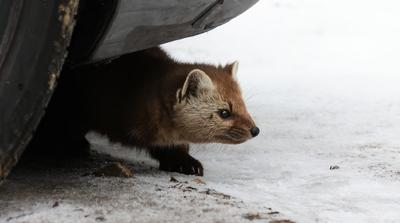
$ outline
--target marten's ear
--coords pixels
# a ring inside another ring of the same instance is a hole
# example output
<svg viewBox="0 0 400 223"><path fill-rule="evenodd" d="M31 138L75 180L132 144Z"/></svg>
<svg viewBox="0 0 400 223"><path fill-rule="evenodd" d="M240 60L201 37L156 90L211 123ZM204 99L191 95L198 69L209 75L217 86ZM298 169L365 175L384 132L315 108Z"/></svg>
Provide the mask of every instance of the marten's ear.
<svg viewBox="0 0 400 223"><path fill-rule="evenodd" d="M188 75L183 85L182 89L178 93L178 98L180 102L183 98L192 96L196 97L203 92L211 91L214 87L212 81L208 75L203 71L199 69L193 69Z"/></svg>
<svg viewBox="0 0 400 223"><path fill-rule="evenodd" d="M237 74L239 63L239 61L237 61L233 62L233 63L226 66L225 69L227 69L228 72L232 75L233 79L237 80Z"/></svg>

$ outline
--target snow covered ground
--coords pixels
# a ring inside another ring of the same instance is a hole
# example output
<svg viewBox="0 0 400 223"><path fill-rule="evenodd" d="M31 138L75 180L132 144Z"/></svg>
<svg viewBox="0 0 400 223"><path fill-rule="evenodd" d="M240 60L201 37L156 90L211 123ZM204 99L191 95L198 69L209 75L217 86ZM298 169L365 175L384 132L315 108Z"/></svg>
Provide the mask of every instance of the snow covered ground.
<svg viewBox="0 0 400 223"><path fill-rule="evenodd" d="M185 186L195 187L196 191L185 191L168 181L171 174L160 173L154 169L155 163L117 145L108 145L105 140L92 135L91 139L96 149L132 161L136 175L134 179L99 179L87 177L75 177L72 172L61 178L70 183L65 187L61 184L56 187L60 207L52 208L54 197L46 193L37 192L27 198L15 195L28 188L45 188L48 183L56 183L53 176L43 173L24 180L24 171L16 172L0 190L0 208L0 222L51 222L55 219L66 222L73 221L80 217L88 222L95 221L120 222L126 221L149 222L198 222L240 222L246 220L246 213L261 213L261 218L272 219L288 219L299 222L400 222L400 2L393 0L261 0L257 5L229 23L209 33L163 45L178 60L223 63L240 60L239 78L249 110L261 129L261 133L257 138L240 145L203 145L194 147L191 153L205 166L204 186L192 182L195 177L172 174L180 180L190 182ZM217 196L204 196L203 192L209 190L218 191ZM271 217L269 207L281 214ZM47 176L42 184L35 185L43 176ZM233 197L225 202L224 195Z"/></svg>
<svg viewBox="0 0 400 223"><path fill-rule="evenodd" d="M271 206L298 222L400 222L400 40L400 5L399 1L323 0L277 0L273 1L262 1L240 18L209 34L169 44L165 47L179 59L193 61L231 61L236 59L240 60L239 77L250 110L261 128L261 136L240 146L202 146L194 153L206 166L206 181L219 191L230 194L246 201ZM332 165L340 168L331 170Z"/></svg>

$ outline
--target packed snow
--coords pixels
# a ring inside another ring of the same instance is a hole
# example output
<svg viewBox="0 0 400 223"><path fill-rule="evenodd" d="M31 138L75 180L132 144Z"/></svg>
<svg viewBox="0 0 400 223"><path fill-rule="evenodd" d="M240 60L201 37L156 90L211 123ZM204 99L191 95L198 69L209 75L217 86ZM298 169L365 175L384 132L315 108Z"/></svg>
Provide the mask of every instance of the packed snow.
<svg viewBox="0 0 400 223"><path fill-rule="evenodd" d="M227 203L192 191L184 198L188 192L171 187L170 174L155 170L156 163L118 145L111 145L97 135L89 135L96 150L133 162L137 174L134 179L126 180L114 179L93 179L89 177L75 177L69 172L70 185L58 185L66 200L61 202L59 209L54 209L44 193L36 193L26 201L18 195L28 180L21 180L17 171L0 189L0 199L7 202L9 208L0 205L6 212L0 212L0 222L43 222L56 219L67 222L86 215L103 216L109 222L166 222L241 222L247 220L246 213L261 213L261 221L276 219L288 219L297 222L400 222L400 2L393 0L268 0L261 0L258 4L231 22L205 34L170 43L163 46L176 60L227 64L236 60L240 61L238 77L248 109L261 129L259 136L241 145L198 145L193 147L191 154L202 162L205 168L205 176L201 179L207 184L200 186L191 182L196 177L172 174L198 191L211 190L233 198ZM92 203L74 198L75 191L77 196L85 192L89 198L98 196L105 201ZM33 176L29 181L33 186L41 178ZM279 216L268 216L271 210L279 212ZM120 188L115 181L123 182ZM10 194L15 194L10 198L4 198Z"/></svg>

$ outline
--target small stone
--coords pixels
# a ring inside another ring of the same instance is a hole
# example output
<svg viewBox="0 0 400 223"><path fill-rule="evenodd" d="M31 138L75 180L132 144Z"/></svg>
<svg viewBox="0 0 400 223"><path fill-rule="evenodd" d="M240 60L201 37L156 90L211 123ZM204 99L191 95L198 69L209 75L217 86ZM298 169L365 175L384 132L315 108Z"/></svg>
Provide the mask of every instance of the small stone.
<svg viewBox="0 0 400 223"><path fill-rule="evenodd" d="M95 220L98 221L102 222L106 220L105 217L101 216L98 217L97 216Z"/></svg>
<svg viewBox="0 0 400 223"><path fill-rule="evenodd" d="M273 220L268 223L294 223L296 222L286 219L282 219L284 220Z"/></svg>
<svg viewBox="0 0 400 223"><path fill-rule="evenodd" d="M188 186L182 189L183 192L192 191L197 191L197 188L191 187L192 186Z"/></svg>
<svg viewBox="0 0 400 223"><path fill-rule="evenodd" d="M263 218L261 217L260 213L248 213L243 216L243 217L247 219L252 221L253 220L258 220Z"/></svg>
<svg viewBox="0 0 400 223"><path fill-rule="evenodd" d="M175 177L171 176L170 178L170 182L179 182Z"/></svg>
<svg viewBox="0 0 400 223"><path fill-rule="evenodd" d="M59 206L59 202L57 201L51 206L54 208Z"/></svg>
<svg viewBox="0 0 400 223"><path fill-rule="evenodd" d="M100 169L94 172L93 175L97 177L121 177L128 178L133 177L133 173L132 172L128 167L124 165L119 162L115 162Z"/></svg>
<svg viewBox="0 0 400 223"><path fill-rule="evenodd" d="M207 184L200 178L196 178L192 180L194 181L192 182L195 182L199 184L205 184L203 185Z"/></svg>
<svg viewBox="0 0 400 223"><path fill-rule="evenodd" d="M330 166L330 170L335 170L341 168L337 165L332 165L334 166Z"/></svg>

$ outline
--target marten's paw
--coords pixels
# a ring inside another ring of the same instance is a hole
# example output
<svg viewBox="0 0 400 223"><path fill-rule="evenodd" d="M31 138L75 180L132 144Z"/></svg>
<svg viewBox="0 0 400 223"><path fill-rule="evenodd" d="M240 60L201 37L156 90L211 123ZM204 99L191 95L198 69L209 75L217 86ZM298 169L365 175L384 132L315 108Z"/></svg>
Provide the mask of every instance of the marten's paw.
<svg viewBox="0 0 400 223"><path fill-rule="evenodd" d="M191 175L203 176L203 168L201 162L200 162L188 154L186 153L181 153L178 155L179 154L174 155L176 156L168 157L168 159L161 159L160 162L160 170L171 172L176 172L184 174Z"/></svg>

